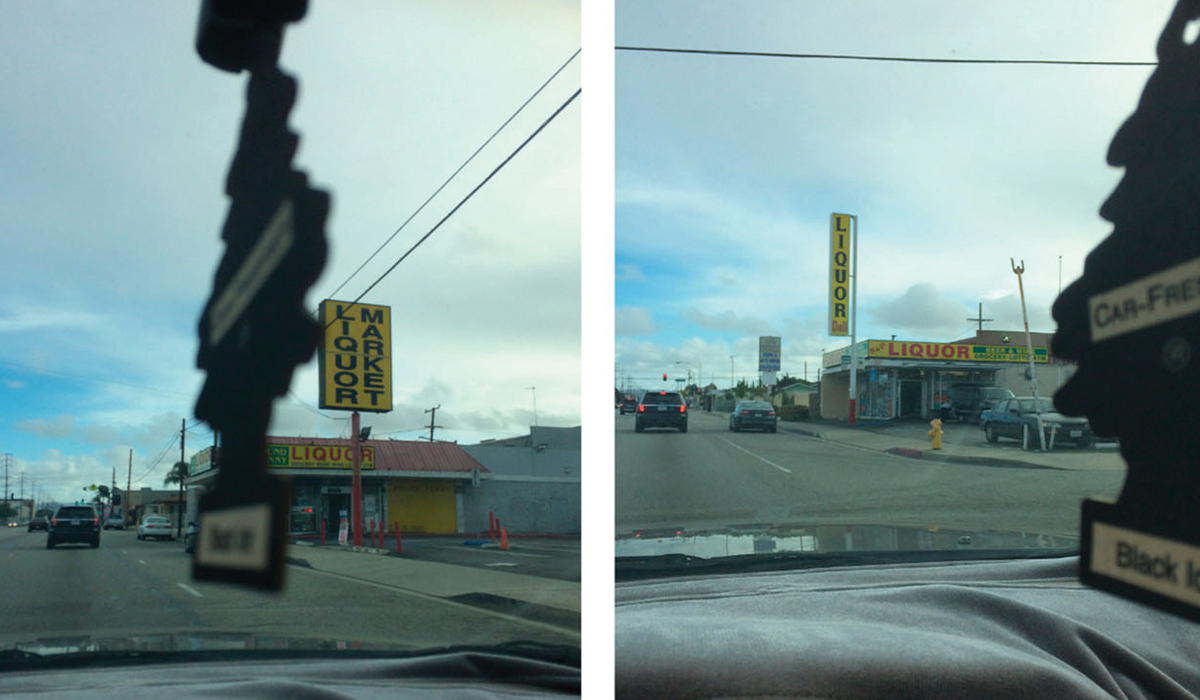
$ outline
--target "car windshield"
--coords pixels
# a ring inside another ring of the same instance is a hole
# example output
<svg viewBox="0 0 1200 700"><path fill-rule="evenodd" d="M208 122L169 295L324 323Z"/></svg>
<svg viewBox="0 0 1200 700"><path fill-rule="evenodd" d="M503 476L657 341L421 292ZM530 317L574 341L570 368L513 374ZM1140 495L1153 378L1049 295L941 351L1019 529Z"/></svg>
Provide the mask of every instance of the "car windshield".
<svg viewBox="0 0 1200 700"><path fill-rule="evenodd" d="M4 280L0 293L0 459L4 480L3 515L26 527L0 527L0 567L7 575L0 610L0 676L18 648L37 654L238 649L410 650L526 642L579 650L581 598L581 1L251 2L248 7L308 7L302 20L284 24L276 61L271 24L242 27L240 3L138 0L50 1L6 5L0 29L0 223ZM94 532L34 521L34 513L99 519ZM251 524L209 519L244 506ZM266 572L251 587L212 578L249 579L238 571ZM266 547L268 528L277 527L282 556Z"/></svg>
<svg viewBox="0 0 1200 700"><path fill-rule="evenodd" d="M1055 411L1053 403L1050 399L1041 398L1037 399L1029 398L1018 399L1019 408L1022 413L1042 413Z"/></svg>
<svg viewBox="0 0 1200 700"><path fill-rule="evenodd" d="M1085 258L1113 229L1097 212L1126 172L1105 162L1111 140L1135 108L1156 62L1155 46L1175 0L1112 2L1080 12L1031 0L1001 4L923 3L918 14L907 3L617 0L615 66L615 390L643 390L674 382L692 405L686 435L639 433L634 417L615 415L615 540L618 559L679 562L678 553L714 559L744 554L876 552L914 558L930 553L1031 556L1077 552L1082 499L1118 495L1126 473L1117 441L1078 423L1043 435L985 420L981 412L1005 397L1038 395L1044 413L1078 368L1054 355L1052 305L1060 291L1081 275ZM777 413L775 431L739 421L738 411L771 405Z"/></svg>

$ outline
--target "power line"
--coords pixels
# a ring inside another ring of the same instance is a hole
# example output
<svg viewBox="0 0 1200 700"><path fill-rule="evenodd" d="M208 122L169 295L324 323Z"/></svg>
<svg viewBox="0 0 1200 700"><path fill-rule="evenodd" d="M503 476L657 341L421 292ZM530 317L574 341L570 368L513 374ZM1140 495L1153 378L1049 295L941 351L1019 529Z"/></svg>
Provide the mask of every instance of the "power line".
<svg viewBox="0 0 1200 700"><path fill-rule="evenodd" d="M415 217L505 128L534 99L543 91L545 87L567 67L580 53L579 48L506 120L412 213L355 271L328 296L332 298L388 245L408 224Z"/></svg>
<svg viewBox="0 0 1200 700"><path fill-rule="evenodd" d="M289 395L295 403L297 403L311 412L323 418L338 421L347 421L352 420L349 418L341 418L324 413L308 404L308 403L299 398L293 391L289 389Z"/></svg>
<svg viewBox="0 0 1200 700"><path fill-rule="evenodd" d="M378 278L352 301L347 308L351 308L385 278L418 247L435 232L468 201L538 135L581 94L581 89L577 89L571 96L507 157L494 169L431 229L415 243ZM333 319L325 328L329 328L337 319Z"/></svg>
<svg viewBox="0 0 1200 700"><path fill-rule="evenodd" d="M1044 59L987 59L908 57L867 55L765 52L701 49L689 49L658 47L624 46L615 46L616 51L625 51L751 57L845 60L919 63L943 63L1009 65L1066 65L1089 66L1156 66L1158 61L1103 61Z"/></svg>
<svg viewBox="0 0 1200 700"><path fill-rule="evenodd" d="M145 472L140 475L136 481L141 481L156 468L169 450L173 447L175 442L179 439L180 435L178 432L175 432L167 443L160 451Z"/></svg>

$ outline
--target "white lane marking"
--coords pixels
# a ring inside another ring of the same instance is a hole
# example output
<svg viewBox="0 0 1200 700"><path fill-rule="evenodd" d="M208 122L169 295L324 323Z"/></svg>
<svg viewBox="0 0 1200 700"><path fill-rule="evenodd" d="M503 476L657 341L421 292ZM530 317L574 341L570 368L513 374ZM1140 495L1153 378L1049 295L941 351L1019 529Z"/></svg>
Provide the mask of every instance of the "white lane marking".
<svg viewBox="0 0 1200 700"><path fill-rule="evenodd" d="M146 562L144 560L140 560L139 558L138 562L144 565L146 565Z"/></svg>
<svg viewBox="0 0 1200 700"><path fill-rule="evenodd" d="M786 473L792 473L791 470L774 463L744 448L721 436L717 437L733 447L744 452L749 455L769 465Z"/></svg>
<svg viewBox="0 0 1200 700"><path fill-rule="evenodd" d="M511 550L501 550L483 549L484 552L492 552L499 551L508 556L518 556L530 558L555 558L551 555L545 555L516 552Z"/></svg>
<svg viewBox="0 0 1200 700"><path fill-rule="evenodd" d="M519 564L512 562L497 562L495 563L490 563L484 565L486 566L516 566Z"/></svg>
<svg viewBox="0 0 1200 700"><path fill-rule="evenodd" d="M189 593L197 597L204 597L203 595L194 589L186 585L181 582L177 582L177 586L178 586Z"/></svg>

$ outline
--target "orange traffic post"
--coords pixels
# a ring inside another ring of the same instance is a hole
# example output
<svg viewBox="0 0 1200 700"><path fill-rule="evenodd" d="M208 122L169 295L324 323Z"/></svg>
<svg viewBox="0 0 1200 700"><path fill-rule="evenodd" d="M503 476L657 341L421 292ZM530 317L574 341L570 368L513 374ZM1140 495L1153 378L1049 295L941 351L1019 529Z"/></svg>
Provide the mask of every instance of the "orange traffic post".
<svg viewBox="0 0 1200 700"><path fill-rule="evenodd" d="M326 524L323 519L320 523L320 536L321 544L323 547L326 543Z"/></svg>
<svg viewBox="0 0 1200 700"><path fill-rule="evenodd" d="M500 543L499 548L502 550L509 550L509 544L508 539L505 528L501 527L500 530Z"/></svg>

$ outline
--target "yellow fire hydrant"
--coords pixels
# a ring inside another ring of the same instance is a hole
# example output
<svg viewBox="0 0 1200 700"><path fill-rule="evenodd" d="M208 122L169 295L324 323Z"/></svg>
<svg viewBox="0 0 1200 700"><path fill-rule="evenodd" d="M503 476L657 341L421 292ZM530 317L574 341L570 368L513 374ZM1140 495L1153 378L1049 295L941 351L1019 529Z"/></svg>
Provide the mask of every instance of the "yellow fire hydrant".
<svg viewBox="0 0 1200 700"><path fill-rule="evenodd" d="M942 439L943 433L941 420L935 418L930 423L931 429L927 434L932 440L932 449L937 450L942 449Z"/></svg>

